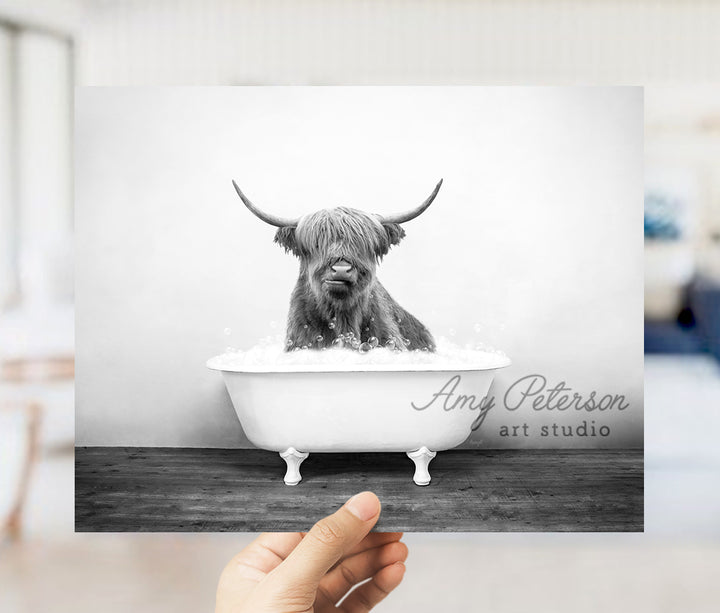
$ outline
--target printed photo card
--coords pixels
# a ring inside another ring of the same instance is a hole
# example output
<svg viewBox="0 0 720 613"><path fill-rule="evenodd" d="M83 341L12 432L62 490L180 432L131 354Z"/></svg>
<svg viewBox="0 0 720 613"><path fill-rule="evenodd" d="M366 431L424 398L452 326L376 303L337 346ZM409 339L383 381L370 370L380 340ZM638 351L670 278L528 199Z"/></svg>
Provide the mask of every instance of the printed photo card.
<svg viewBox="0 0 720 613"><path fill-rule="evenodd" d="M303 531L359 491L372 490L384 504L378 531L643 531L643 90L635 87L202 87L193 88L79 88L76 92L76 531Z"/></svg>

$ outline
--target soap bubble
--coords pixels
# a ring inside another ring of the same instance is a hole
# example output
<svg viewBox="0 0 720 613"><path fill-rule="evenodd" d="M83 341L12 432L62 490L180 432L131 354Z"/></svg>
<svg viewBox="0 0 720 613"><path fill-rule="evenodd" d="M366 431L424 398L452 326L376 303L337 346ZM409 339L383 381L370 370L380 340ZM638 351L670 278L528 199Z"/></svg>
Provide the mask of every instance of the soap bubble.
<svg viewBox="0 0 720 613"><path fill-rule="evenodd" d="M370 329L369 327L366 327L365 326L364 331L368 332Z"/></svg>
<svg viewBox="0 0 720 613"><path fill-rule="evenodd" d="M350 342L351 346L355 349L357 349L360 347L361 343L358 339L354 338L352 338L352 339Z"/></svg>
<svg viewBox="0 0 720 613"><path fill-rule="evenodd" d="M308 324L304 324L303 327L304 329L308 329Z"/></svg>
<svg viewBox="0 0 720 613"><path fill-rule="evenodd" d="M374 316L371 316L370 319L371 322L374 322L375 320Z"/></svg>
<svg viewBox="0 0 720 613"><path fill-rule="evenodd" d="M403 338L402 340L405 345L408 346L411 344L411 340L408 338Z"/></svg>
<svg viewBox="0 0 720 613"><path fill-rule="evenodd" d="M225 328L224 330L224 334L227 336L231 335L232 333L232 329L230 328Z"/></svg>
<svg viewBox="0 0 720 613"><path fill-rule="evenodd" d="M373 336L374 337L370 337L367 342L372 348L376 348L379 344L379 342L378 338Z"/></svg>
<svg viewBox="0 0 720 613"><path fill-rule="evenodd" d="M316 334L305 339L286 338L269 346L256 345L246 350L228 347L228 352L216 358L216 364L225 367L242 369L246 366L277 366L325 365L332 369L362 370L369 365L385 365L391 367L395 365L437 365L444 369L452 370L466 364L475 368L496 367L503 353L487 345L480 344L475 341L471 344L473 349L464 348L448 340L441 340L407 352L402 337L388 336L381 337L377 347L373 347L374 343L369 337L364 343L353 336L357 350L343 338L335 339L331 346L332 337L325 333L323 343L315 344ZM328 348L323 351L323 344Z"/></svg>
<svg viewBox="0 0 720 613"><path fill-rule="evenodd" d="M318 335L315 337L315 341L318 343L319 343L323 342L324 338L322 335Z"/></svg>
<svg viewBox="0 0 720 613"><path fill-rule="evenodd" d="M331 329L331 330L335 329L336 325L333 320L328 325L329 329Z"/></svg>

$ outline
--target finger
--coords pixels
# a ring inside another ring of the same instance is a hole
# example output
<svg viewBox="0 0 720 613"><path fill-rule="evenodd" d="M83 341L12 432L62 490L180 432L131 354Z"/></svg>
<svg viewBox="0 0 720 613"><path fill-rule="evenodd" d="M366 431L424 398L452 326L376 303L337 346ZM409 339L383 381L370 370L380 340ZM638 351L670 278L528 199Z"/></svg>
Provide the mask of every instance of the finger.
<svg viewBox="0 0 720 613"><path fill-rule="evenodd" d="M379 547L385 544L398 541L404 536L404 532L371 532L359 543L348 551L343 558L338 561L335 566L340 563L343 559L369 549ZM300 533L303 537L308 533Z"/></svg>
<svg viewBox="0 0 720 613"><path fill-rule="evenodd" d="M394 542L380 547L359 553L346 559L332 570L321 580L318 590L331 604L335 604L357 584L373 576L382 569L397 562L404 562L408 554L407 546L400 542Z"/></svg>
<svg viewBox="0 0 720 613"><path fill-rule="evenodd" d="M394 589L400 584L403 578L405 570L405 565L401 562L397 562L380 570L371 580L352 591L342 603L339 609L345 613L365 613L369 611L385 598Z"/></svg>
<svg viewBox="0 0 720 613"><path fill-rule="evenodd" d="M298 544L302 539L301 533L264 533L259 536L249 545L234 557L226 567L225 572L232 574L234 580L248 579L254 581L258 581L280 564Z"/></svg>
<svg viewBox="0 0 720 613"><path fill-rule="evenodd" d="M402 532L371 532L357 545L347 552L346 557L348 557L369 549L373 549L388 543L399 541L404 535Z"/></svg>
<svg viewBox="0 0 720 613"><path fill-rule="evenodd" d="M279 567L273 573L274 582L277 586L288 585L306 585L317 586L324 575L339 559L354 547L366 536L379 517L380 511L380 502L373 492L363 492L352 497L335 513L318 521Z"/></svg>

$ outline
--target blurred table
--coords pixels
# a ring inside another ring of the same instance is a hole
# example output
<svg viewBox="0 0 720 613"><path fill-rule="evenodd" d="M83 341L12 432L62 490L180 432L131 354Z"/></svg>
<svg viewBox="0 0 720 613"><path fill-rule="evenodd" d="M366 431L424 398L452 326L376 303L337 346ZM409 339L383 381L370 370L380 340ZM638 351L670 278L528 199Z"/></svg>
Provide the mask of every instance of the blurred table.
<svg viewBox="0 0 720 613"><path fill-rule="evenodd" d="M32 394L28 394L26 398L14 399L0 398L0 411L21 410L27 415L27 426L26 433L27 443L16 495L8 513L2 524L2 538L19 539L22 533L22 517L34 467L37 461L40 435L40 426L43 408L40 402L34 399ZM0 362L0 383L23 385L73 380L74 376L74 355L56 357L14 358Z"/></svg>

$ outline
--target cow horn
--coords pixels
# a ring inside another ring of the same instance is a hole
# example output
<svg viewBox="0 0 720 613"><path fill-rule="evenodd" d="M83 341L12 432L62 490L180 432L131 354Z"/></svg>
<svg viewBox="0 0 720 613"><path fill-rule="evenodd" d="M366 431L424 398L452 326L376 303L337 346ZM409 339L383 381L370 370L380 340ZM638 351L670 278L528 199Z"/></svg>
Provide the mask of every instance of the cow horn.
<svg viewBox="0 0 720 613"><path fill-rule="evenodd" d="M249 210L260 219L273 226L280 227L295 227L298 225L299 219L287 219L275 216L264 212L257 208L242 192L234 180L232 182L235 189L240 198Z"/></svg>
<svg viewBox="0 0 720 613"><path fill-rule="evenodd" d="M407 222L421 215L431 204L435 198L443 182L442 178L436 186L428 198L418 207L400 214L382 217L382 221L385 223L394 223L399 224Z"/></svg>

